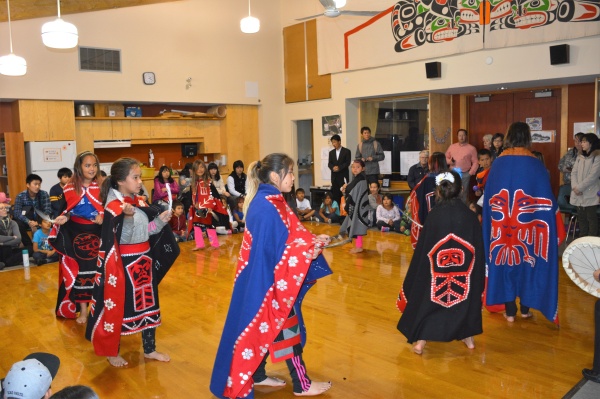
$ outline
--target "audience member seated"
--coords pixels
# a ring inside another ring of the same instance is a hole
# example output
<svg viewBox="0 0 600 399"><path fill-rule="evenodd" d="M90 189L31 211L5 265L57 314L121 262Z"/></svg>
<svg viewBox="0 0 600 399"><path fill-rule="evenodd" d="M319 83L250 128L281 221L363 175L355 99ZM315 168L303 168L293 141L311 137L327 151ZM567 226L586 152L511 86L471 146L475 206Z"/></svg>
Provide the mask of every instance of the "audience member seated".
<svg viewBox="0 0 600 399"><path fill-rule="evenodd" d="M179 184L172 178L170 169L166 165L160 166L159 172L154 181L154 187L152 203L161 207L162 211L168 210L168 197L169 195L168 190L170 189L172 199L177 199L179 192Z"/></svg>
<svg viewBox="0 0 600 399"><path fill-rule="evenodd" d="M17 223L11 219L9 215L10 207L9 202L11 200L4 195L4 201L0 202L0 270L4 269L7 266L13 266L22 264L21 235Z"/></svg>
<svg viewBox="0 0 600 399"><path fill-rule="evenodd" d="M237 224L237 228L239 232L243 232L245 227L244 214L243 210L245 199L244 197L238 197L237 200L237 209L232 210L232 212L234 220Z"/></svg>
<svg viewBox="0 0 600 399"><path fill-rule="evenodd" d="M320 207L317 217L321 222L330 223L339 223L340 219L340 212L338 202L334 201L331 193L328 192L324 195L323 202Z"/></svg>
<svg viewBox="0 0 600 399"><path fill-rule="evenodd" d="M48 235L53 224L47 220L41 220L40 224L41 228L36 231L33 236L33 257L36 265L41 265L58 261L59 254L56 251L48 242Z"/></svg>
<svg viewBox="0 0 600 399"><path fill-rule="evenodd" d="M2 383L2 391L0 397L6 399L48 399L52 395L51 384L57 373L60 366L60 361L58 357L49 353L37 352L27 356L24 360L14 363Z"/></svg>
<svg viewBox="0 0 600 399"><path fill-rule="evenodd" d="M236 201L238 197L245 197L246 193L247 176L244 172L244 163L240 160L236 160L233 164L233 170L227 179L227 189L230 195L228 198L228 201L232 209L236 209Z"/></svg>
<svg viewBox="0 0 600 399"><path fill-rule="evenodd" d="M179 173L179 186L180 190L179 194L178 199L183 204L184 208L184 213L187 215L190 207L192 203L191 192L190 185L191 187L191 171L193 164L191 163L186 163L183 169Z"/></svg>
<svg viewBox="0 0 600 399"><path fill-rule="evenodd" d="M369 184L369 195L368 193L369 206L370 208L368 217L369 223L369 227L374 227L376 224L376 211L378 206L382 204L382 197L379 192L380 186L379 182L373 182Z"/></svg>
<svg viewBox="0 0 600 399"><path fill-rule="evenodd" d="M424 150L419 153L419 163L416 164L410 167L407 178L407 182L411 190L416 186L429 171L428 165L429 155L428 151Z"/></svg>
<svg viewBox="0 0 600 399"><path fill-rule="evenodd" d="M49 399L99 399L99 396L89 387L81 385L75 385L66 387L55 393Z"/></svg>
<svg viewBox="0 0 600 399"><path fill-rule="evenodd" d="M64 167L58 170L57 176L60 182L51 187L49 194L51 204L52 212L52 217L55 218L59 216L66 208L66 202L64 198L63 188L69 181L72 176L72 171L68 168Z"/></svg>
<svg viewBox="0 0 600 399"><path fill-rule="evenodd" d="M173 203L173 213L169 223L174 235L177 242L183 242L187 241L187 218L184 212L183 204L180 201L176 200Z"/></svg>
<svg viewBox="0 0 600 399"><path fill-rule="evenodd" d="M35 211L37 209L48 215L52 215L52 209L48 193L40 189L41 187L42 179L39 175L31 174L26 177L26 183L27 189L16 196L13 212L13 217L19 227L22 243L31 254L33 245L32 241L27 232L30 231L34 232L38 229L37 215Z"/></svg>
<svg viewBox="0 0 600 399"><path fill-rule="evenodd" d="M383 194L382 204L378 206L376 212L376 216L377 220L376 225L383 232L393 231L400 232L400 220L401 218L400 213L397 207L393 202L392 194L387 193Z"/></svg>
<svg viewBox="0 0 600 399"><path fill-rule="evenodd" d="M309 200L305 198L305 190L299 187L296 191L296 199L297 211L298 217L300 221L311 220L312 216L315 214L315 210L312 209Z"/></svg>

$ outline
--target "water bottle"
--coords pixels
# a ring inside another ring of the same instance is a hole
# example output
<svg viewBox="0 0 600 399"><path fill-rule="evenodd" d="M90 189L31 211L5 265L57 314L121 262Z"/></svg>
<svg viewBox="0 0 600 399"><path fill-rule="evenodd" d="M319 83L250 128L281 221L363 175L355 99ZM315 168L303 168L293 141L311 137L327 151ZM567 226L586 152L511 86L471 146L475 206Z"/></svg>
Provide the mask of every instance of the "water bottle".
<svg viewBox="0 0 600 399"><path fill-rule="evenodd" d="M24 276L25 280L30 280L30 271L29 256L28 251L29 250L25 249L23 250L22 251L23 260L24 272Z"/></svg>

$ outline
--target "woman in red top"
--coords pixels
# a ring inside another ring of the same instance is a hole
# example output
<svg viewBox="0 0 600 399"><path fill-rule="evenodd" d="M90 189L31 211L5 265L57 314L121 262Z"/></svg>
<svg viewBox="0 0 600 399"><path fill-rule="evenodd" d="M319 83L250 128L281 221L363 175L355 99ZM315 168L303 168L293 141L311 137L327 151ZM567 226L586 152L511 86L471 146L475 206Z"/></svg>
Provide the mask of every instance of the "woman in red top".
<svg viewBox="0 0 600 399"><path fill-rule="evenodd" d="M57 316L68 318L75 318L77 310L76 303L80 305L80 313L76 320L80 324L86 324L88 313L87 303L91 301L95 270L100 239L101 225L103 221L104 211L100 197L100 191L101 177L99 173L99 160L94 153L86 151L78 154L73 168L74 173L70 181L64 186L64 196L66 203L66 210L54 220L55 225L49 236L49 241L56 250L62 255L59 270L59 288L56 309Z"/></svg>

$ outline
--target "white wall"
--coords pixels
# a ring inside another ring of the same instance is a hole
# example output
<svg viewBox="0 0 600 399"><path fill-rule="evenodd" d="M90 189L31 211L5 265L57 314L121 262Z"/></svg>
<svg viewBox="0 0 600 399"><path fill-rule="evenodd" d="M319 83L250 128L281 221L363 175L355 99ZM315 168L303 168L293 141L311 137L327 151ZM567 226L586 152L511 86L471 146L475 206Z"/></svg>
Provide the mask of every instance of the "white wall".
<svg viewBox="0 0 600 399"><path fill-rule="evenodd" d="M260 132L274 132L262 134L260 146L262 155L280 149L283 139L281 135L283 103L282 39L280 17L280 3L272 0L252 0L252 14L261 20L261 31L250 36L240 32L239 21L248 14L248 6L246 1L188 0L182 1L63 16L65 20L78 26L81 46L117 49L122 50L122 73L79 72L77 50L52 51L42 44L40 32L43 23L54 18L18 21L12 23L14 53L25 58L28 64L28 73L23 77L15 78L0 76L0 98L72 99L77 100L230 104L260 104L259 119ZM8 54L8 24L0 24L0 55ZM258 82L259 98L246 98L245 81ZM143 71L155 71L157 83L151 87L142 84ZM185 86L187 77L192 77L192 87L186 91Z"/></svg>

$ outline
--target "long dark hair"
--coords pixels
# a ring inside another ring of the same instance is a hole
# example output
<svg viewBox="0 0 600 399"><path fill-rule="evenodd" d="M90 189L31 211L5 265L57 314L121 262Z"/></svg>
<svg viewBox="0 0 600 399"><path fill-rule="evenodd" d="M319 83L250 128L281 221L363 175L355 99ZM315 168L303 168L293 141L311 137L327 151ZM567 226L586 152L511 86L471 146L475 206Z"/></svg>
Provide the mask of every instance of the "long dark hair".
<svg viewBox="0 0 600 399"><path fill-rule="evenodd" d="M430 172L438 173L439 172L447 171L448 167L445 154L441 152L435 152L430 156L429 163L429 168Z"/></svg>
<svg viewBox="0 0 600 399"><path fill-rule="evenodd" d="M581 139L581 140L585 140L590 143L590 147L589 151L586 152L582 150L583 155L587 157L600 147L600 140L596 134L594 133L586 133Z"/></svg>
<svg viewBox="0 0 600 399"><path fill-rule="evenodd" d="M216 170L216 172L214 180L219 181L217 180L221 180L219 169L216 163L212 162L208 164L208 173L210 178L210 171L212 170Z"/></svg>
<svg viewBox="0 0 600 399"><path fill-rule="evenodd" d="M162 183L164 184L169 183L174 183L174 179L172 178L170 168L165 165L164 165L160 167L158 174L156 178L157 179ZM164 180L162 174L165 170L169 171L169 176L167 179L167 181Z"/></svg>
<svg viewBox="0 0 600 399"><path fill-rule="evenodd" d="M88 155L94 157L98 168L96 174L92 180L96 180L100 185L102 182L102 177L100 176L99 161L98 157L93 153L89 151L85 151L77 155L73 168L74 172L70 180L77 194L80 195L82 191L83 181L83 171L82 167L83 161Z"/></svg>
<svg viewBox="0 0 600 399"><path fill-rule="evenodd" d="M289 170L293 167L294 163L293 159L287 155L282 153L274 153L268 155L260 161L256 161L251 163L248 169L248 173L246 199L244 205L243 211L246 216L248 208L256 193L260 183L262 183L274 185L274 184L271 180L270 174L273 172L279 175L281 182L287 175Z"/></svg>
<svg viewBox="0 0 600 399"><path fill-rule="evenodd" d="M131 170L134 166L139 166L139 161L135 159L126 157L117 159L111 166L110 175L105 178L102 184L101 189L101 198L103 203L105 205L109 190L112 188L118 191L119 187L117 182L125 181L129 174Z"/></svg>
<svg viewBox="0 0 600 399"><path fill-rule="evenodd" d="M530 128L528 124L524 122L515 122L508 128L504 143L504 148L525 148L529 149L531 146L531 135Z"/></svg>

